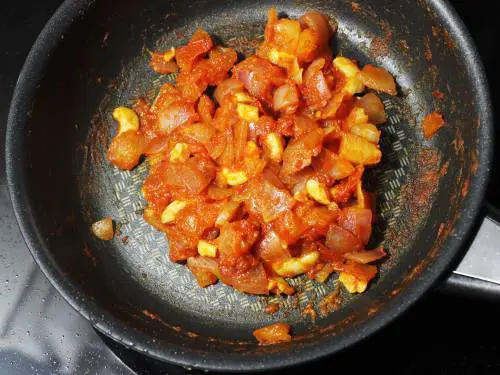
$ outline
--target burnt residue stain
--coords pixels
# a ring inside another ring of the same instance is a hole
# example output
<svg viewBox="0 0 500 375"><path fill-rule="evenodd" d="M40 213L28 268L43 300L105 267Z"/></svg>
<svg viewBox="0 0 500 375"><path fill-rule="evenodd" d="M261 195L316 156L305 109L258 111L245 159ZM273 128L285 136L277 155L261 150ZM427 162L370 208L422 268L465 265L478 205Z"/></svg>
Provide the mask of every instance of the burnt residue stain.
<svg viewBox="0 0 500 375"><path fill-rule="evenodd" d="M462 157L464 152L464 141L461 130L457 127L454 139L452 142L453 147L455 152L458 156Z"/></svg>
<svg viewBox="0 0 500 375"><path fill-rule="evenodd" d="M181 333L190 338L198 338L200 335L194 332L186 330L183 330L181 326L175 325L170 324L166 322L157 314L150 311L146 309L143 309L142 312L143 315L152 320L156 321L160 323L166 327L178 333Z"/></svg>
<svg viewBox="0 0 500 375"><path fill-rule="evenodd" d="M465 180L461 190L461 194L462 198L466 197L468 193L470 185L470 180L468 179L466 180Z"/></svg>
<svg viewBox="0 0 500 375"><path fill-rule="evenodd" d="M445 96L445 94L439 90L435 89L437 90L434 90L432 94L433 96L434 97L439 100L444 100Z"/></svg>
<svg viewBox="0 0 500 375"><path fill-rule="evenodd" d="M478 150L474 149L472 150L471 151L471 162L472 160L471 167L471 174L474 175L475 175L479 167L479 160L477 155L477 151Z"/></svg>
<svg viewBox="0 0 500 375"><path fill-rule="evenodd" d="M430 38L431 37L428 36L424 37L424 55L425 59L429 62L431 62L433 57L430 45Z"/></svg>
<svg viewBox="0 0 500 375"><path fill-rule="evenodd" d="M356 2L352 2L351 4L351 8L354 13L355 13L359 12L360 8L360 4Z"/></svg>
<svg viewBox="0 0 500 375"><path fill-rule="evenodd" d="M442 166L439 173L440 176L443 177L448 173L449 163L449 161L446 161Z"/></svg>
<svg viewBox="0 0 500 375"><path fill-rule="evenodd" d="M186 334L188 337L193 338L198 338L200 335L196 333L191 331L187 331Z"/></svg>

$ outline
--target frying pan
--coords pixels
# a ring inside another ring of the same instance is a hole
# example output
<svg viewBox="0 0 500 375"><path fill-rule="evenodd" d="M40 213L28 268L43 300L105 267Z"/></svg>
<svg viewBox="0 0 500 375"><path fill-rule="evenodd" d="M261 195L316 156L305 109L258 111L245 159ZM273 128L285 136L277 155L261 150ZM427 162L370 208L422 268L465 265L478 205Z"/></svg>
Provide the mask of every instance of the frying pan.
<svg viewBox="0 0 500 375"><path fill-rule="evenodd" d="M483 198L492 156L492 117L488 91L480 60L464 26L446 0L360 0L356 3L341 0L279 1L217 0L159 1L68 0L60 7L39 36L20 75L11 106L7 132L6 165L12 200L23 235L37 263L61 294L100 331L119 342L155 358L188 367L235 372L240 371L271 369L309 361L345 348L381 328L402 313L450 269L469 237ZM383 163L369 171L366 184L377 193L377 223L372 245L383 244L391 256L381 264L381 273L364 294L352 296L341 294L332 310L320 312L319 303L336 288L336 276L323 286L299 277L292 282L299 292L292 298L248 296L220 284L202 290L185 267L168 261L168 241L142 220L143 200L139 192L147 170L146 162L130 172L117 171L105 161L105 152L115 128L110 113L115 106L129 104L137 97L153 98L157 88L170 77L158 77L147 65L147 48L156 50L184 44L195 30L201 26L220 41L246 54L262 40L266 11L272 5L285 15L295 17L311 9L328 14L338 23L338 34L332 46L335 52L357 59L362 65L371 62L389 69L398 82L399 97L382 96L390 119L382 128ZM290 343L266 347L258 346L251 336L252 330L279 320L293 324L294 340ZM113 241L104 242L91 237L89 224L105 216L114 217L119 232ZM447 124L432 140L424 140L420 124L425 115L437 109L443 113ZM281 305L278 314L264 314L265 305L274 301ZM315 320L303 313L308 304L319 312Z"/></svg>

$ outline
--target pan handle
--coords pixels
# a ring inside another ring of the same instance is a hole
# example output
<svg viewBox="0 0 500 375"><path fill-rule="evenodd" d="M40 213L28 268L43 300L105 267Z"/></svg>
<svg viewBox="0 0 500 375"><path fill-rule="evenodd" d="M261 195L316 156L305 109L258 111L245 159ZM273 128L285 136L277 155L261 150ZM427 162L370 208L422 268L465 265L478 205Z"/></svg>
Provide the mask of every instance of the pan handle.
<svg viewBox="0 0 500 375"><path fill-rule="evenodd" d="M438 289L444 292L463 295L474 297L479 297L499 301L500 299L500 210L486 202L483 206L478 222L478 228L475 236L471 241L468 250L456 268L444 283Z"/></svg>

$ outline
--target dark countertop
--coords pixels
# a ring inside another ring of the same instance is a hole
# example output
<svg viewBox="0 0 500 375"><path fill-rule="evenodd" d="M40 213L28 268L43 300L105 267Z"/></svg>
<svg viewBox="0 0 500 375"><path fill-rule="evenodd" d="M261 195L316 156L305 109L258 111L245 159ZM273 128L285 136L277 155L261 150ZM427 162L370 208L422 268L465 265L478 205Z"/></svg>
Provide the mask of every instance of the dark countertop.
<svg viewBox="0 0 500 375"><path fill-rule="evenodd" d="M39 2L19 0L3 4L0 19L1 58L0 63L0 159L0 296L2 300L0 307L0 374L184 374L186 370L147 359L98 335L91 326L62 299L40 271L32 259L22 239L13 214L5 179L3 159L5 124L11 95L24 59L41 28L59 4L61 0L46 0ZM495 302L471 299L432 291L407 313L385 329L361 343L343 352L312 364L281 372L287 374L302 373L306 370L322 373L347 370L351 373L376 370L391 374L500 374L500 342L498 338L498 319L500 315L500 298ZM500 32L496 14L500 7L499 2L472 2L468 0L454 0L454 4L472 33L484 61L492 90L495 107L499 108L500 75L496 71L496 54L500 49L495 36ZM498 206L500 202L498 195L500 179L492 178L487 198Z"/></svg>

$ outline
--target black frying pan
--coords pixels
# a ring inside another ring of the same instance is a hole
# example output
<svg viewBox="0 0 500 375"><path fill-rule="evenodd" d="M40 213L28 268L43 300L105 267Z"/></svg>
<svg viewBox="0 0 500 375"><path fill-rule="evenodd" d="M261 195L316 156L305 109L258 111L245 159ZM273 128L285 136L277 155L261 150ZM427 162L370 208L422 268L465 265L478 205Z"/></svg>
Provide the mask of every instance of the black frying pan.
<svg viewBox="0 0 500 375"><path fill-rule="evenodd" d="M271 369L307 361L338 351L371 334L407 309L446 272L464 243L480 207L487 180L492 154L492 119L487 87L480 61L465 27L445 0L358 0L359 7L349 1L334 0L253 2L248 0L156 1L67 1L63 4L39 36L22 70L12 103L7 134L7 170L12 199L24 237L38 264L62 295L99 330L119 342L151 356L185 366L228 371ZM391 257L381 265L381 275L364 294L352 297L344 295L342 307L313 321L301 313L308 303L316 306L336 285L335 276L324 287L301 278L295 281L298 297L276 300L282 305L279 314L267 315L263 311L269 299L241 294L221 284L201 290L188 270L167 260L168 247L162 235L144 223L141 213L144 203L138 192L147 169L143 164L131 172L119 172L106 162L104 154L115 127L111 118L111 109L141 96L151 99L162 80L147 67L146 48L163 49L185 43L195 28L202 27L227 44L247 53L262 37L266 11L272 5L290 17L313 9L329 14L340 26L333 50L358 59L362 64L373 62L388 69L398 80L400 94L398 98L383 97L391 120L383 127L382 144L384 156L381 165L370 171L367 182L377 193L379 218L373 243L383 242ZM278 320L292 323L295 340L285 345L258 347L251 336L251 330ZM107 215L116 219L120 234L111 242L98 241L88 232L91 223ZM448 124L431 141L423 140L420 123L425 114L441 109ZM445 95L443 99L435 98L437 89Z"/></svg>

